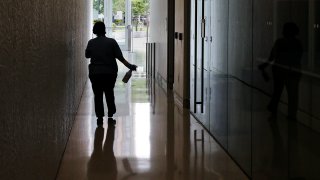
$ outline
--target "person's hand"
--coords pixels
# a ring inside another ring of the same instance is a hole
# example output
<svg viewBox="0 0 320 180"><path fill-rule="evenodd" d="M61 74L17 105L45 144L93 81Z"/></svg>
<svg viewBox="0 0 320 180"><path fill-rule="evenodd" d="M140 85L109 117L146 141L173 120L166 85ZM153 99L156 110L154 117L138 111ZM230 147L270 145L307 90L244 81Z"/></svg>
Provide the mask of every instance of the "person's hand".
<svg viewBox="0 0 320 180"><path fill-rule="evenodd" d="M131 64L129 68L130 70L135 71L137 70L137 66L133 64Z"/></svg>

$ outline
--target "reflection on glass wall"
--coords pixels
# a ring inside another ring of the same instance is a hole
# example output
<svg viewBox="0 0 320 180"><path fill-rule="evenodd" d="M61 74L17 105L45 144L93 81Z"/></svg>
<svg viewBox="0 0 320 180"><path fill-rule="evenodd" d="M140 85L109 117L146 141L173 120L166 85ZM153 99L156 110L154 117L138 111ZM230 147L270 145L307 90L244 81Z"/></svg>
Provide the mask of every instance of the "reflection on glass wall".
<svg viewBox="0 0 320 180"><path fill-rule="evenodd" d="M256 179L289 179L293 178L310 179L320 179L320 172L317 164L320 160L320 40L320 0L198 0L192 1L191 24L191 78L190 110L193 114L215 137L249 177Z"/></svg>

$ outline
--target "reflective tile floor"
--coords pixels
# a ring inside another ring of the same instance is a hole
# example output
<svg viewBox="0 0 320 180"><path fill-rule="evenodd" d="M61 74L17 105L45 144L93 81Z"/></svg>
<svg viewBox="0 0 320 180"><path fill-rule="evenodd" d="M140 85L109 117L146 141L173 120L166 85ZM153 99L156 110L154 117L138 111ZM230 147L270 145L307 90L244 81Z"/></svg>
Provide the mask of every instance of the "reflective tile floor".
<svg viewBox="0 0 320 180"><path fill-rule="evenodd" d="M88 81L70 137L67 146L57 178L59 180L106 179L110 180L117 179L122 179L163 180L167 179L186 180L208 179L212 180L229 179L235 179L239 180L247 178L239 168L227 155L207 132L203 130L203 138L202 135L202 128L187 110L178 109L174 104L171 92L166 93L154 83L147 82L145 78L134 78L127 84L121 83L120 74L115 90L116 95L117 113L115 114L116 126L108 125L105 118L103 126L97 127L93 103L93 96L91 88L91 83Z"/></svg>

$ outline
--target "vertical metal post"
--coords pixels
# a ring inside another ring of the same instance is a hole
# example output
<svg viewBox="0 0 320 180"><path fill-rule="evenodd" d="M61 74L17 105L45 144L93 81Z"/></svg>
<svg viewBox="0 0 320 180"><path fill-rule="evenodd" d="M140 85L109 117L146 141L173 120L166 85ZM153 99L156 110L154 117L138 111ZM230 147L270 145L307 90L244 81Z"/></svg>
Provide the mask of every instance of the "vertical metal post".
<svg viewBox="0 0 320 180"><path fill-rule="evenodd" d="M202 32L203 32L202 42L201 49L202 47L201 54L201 113L203 113L204 109L204 48L205 32L205 8L204 10L205 6L204 7L205 3L204 1L206 0L202 0L202 16L203 28Z"/></svg>
<svg viewBox="0 0 320 180"><path fill-rule="evenodd" d="M148 65L149 76L149 78L152 72L151 71L151 65L152 67L151 63L152 51L151 43L149 43L149 57L148 61L149 67Z"/></svg>
<svg viewBox="0 0 320 180"><path fill-rule="evenodd" d="M149 64L150 65L149 68L150 72L149 70L150 74L150 77L152 77L152 72L153 74L152 70L152 66L153 66L152 62L154 61L152 61L153 55L153 47L151 42L150 45L150 57L149 61L150 59Z"/></svg>
<svg viewBox="0 0 320 180"><path fill-rule="evenodd" d="M198 174L198 170L197 166L198 162L197 164L198 158L197 143L198 139L197 138L197 130L194 130L194 147L195 155L194 166L195 170L194 171L194 179L199 179L197 178Z"/></svg>
<svg viewBox="0 0 320 180"><path fill-rule="evenodd" d="M128 42L128 51L133 52L133 40L132 27L133 26L129 25L128 24L126 32L127 30L128 33L127 44Z"/></svg>
<svg viewBox="0 0 320 180"><path fill-rule="evenodd" d="M153 43L153 52L154 50L153 57L153 77L155 80L155 76L156 72L155 74L156 64L156 43Z"/></svg>
<svg viewBox="0 0 320 180"><path fill-rule="evenodd" d="M146 66L145 64L146 72L146 79L148 75L148 58L149 54L148 47L148 43L146 43Z"/></svg>
<svg viewBox="0 0 320 180"><path fill-rule="evenodd" d="M195 65L194 70L194 78L195 76L194 81L194 113L197 113L197 65L198 67L197 58L198 54L197 53L197 47L198 49L197 43L198 33L197 26L198 20L197 22L198 4L197 0L195 0L195 28L194 26L195 30L195 46L194 51L195 49L194 56Z"/></svg>

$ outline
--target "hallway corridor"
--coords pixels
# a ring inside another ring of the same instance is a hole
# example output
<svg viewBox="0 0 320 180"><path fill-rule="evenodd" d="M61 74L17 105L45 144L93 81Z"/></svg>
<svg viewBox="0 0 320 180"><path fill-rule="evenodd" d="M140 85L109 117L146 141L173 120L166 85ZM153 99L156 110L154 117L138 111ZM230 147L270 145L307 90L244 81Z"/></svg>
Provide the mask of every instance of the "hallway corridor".
<svg viewBox="0 0 320 180"><path fill-rule="evenodd" d="M0 180L182 180L320 180L320 0L198 0L190 1L180 0L121 0L125 4L116 4L119 0L50 0L32 1L11 0L0 1ZM116 125L109 125L105 116L103 126L97 126L92 85L88 77L94 68L102 74L113 74L112 86L117 73L118 77L115 87L115 101L118 110L114 116ZM122 58L116 44L91 48L91 40L96 35L101 37L105 34L116 39L128 63ZM128 69L135 70L130 81L126 85L121 81ZM94 15L106 25L96 34ZM116 54L120 59L117 72L115 62L108 59ZM143 12L134 13L142 1L144 5ZM100 50L96 54L92 49Z"/></svg>
<svg viewBox="0 0 320 180"><path fill-rule="evenodd" d="M209 179L213 180L218 179L248 179L239 168L205 130L203 140L201 137L202 126L190 115L188 110L180 110L174 105L172 93L165 91L152 82L148 81L144 78L134 78L127 84L121 83L122 74L119 73L115 91L117 110L115 117L117 122L115 126L108 125L105 117L103 127L97 127L94 110L93 95L90 82L88 81L82 98L75 122L72 129L57 178L58 180L105 179L123 179L160 180L171 179L182 180Z"/></svg>

